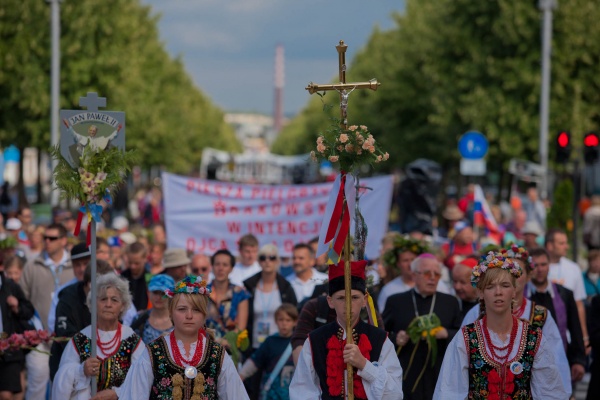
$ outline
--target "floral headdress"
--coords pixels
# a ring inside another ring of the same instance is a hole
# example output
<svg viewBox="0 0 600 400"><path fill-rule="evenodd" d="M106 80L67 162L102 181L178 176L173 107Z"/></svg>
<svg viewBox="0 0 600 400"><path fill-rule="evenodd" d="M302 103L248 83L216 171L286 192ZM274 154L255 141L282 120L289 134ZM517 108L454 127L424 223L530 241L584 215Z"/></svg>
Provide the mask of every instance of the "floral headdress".
<svg viewBox="0 0 600 400"><path fill-rule="evenodd" d="M207 282L199 277L188 275L183 279L175 284L174 290L166 289L165 292L165 296L169 298L173 298L175 294L199 294L209 296L211 291L207 287Z"/></svg>
<svg viewBox="0 0 600 400"><path fill-rule="evenodd" d="M401 236L394 238L393 249L388 251L383 255L383 259L384 265L395 268L397 263L399 254L406 251L409 251L417 255L417 256L429 252L429 249L427 243L423 241L415 239L407 235L408 236Z"/></svg>
<svg viewBox="0 0 600 400"><path fill-rule="evenodd" d="M491 268L501 268L506 270L512 274L515 278L519 278L522 274L522 270L520 266L500 253L489 252L486 256L482 256L480 263L474 268L471 277L471 283L473 287L476 287L481 277Z"/></svg>
<svg viewBox="0 0 600 400"><path fill-rule="evenodd" d="M506 258L511 258L521 260L525 262L525 266L531 268L533 267L533 263L532 259L526 249L522 247L518 247L516 244L512 244L510 248L506 249L501 249L502 255Z"/></svg>

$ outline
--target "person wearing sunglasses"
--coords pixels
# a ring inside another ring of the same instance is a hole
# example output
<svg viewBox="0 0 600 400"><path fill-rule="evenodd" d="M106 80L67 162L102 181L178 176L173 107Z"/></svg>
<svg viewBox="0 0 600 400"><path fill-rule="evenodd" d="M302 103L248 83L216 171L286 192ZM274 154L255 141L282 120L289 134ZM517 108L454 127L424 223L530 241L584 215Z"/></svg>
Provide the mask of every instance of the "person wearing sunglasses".
<svg viewBox="0 0 600 400"><path fill-rule="evenodd" d="M297 307L297 301L293 286L278 272L281 263L277 246L270 244L266 244L259 250L258 259L261 268L260 272L245 280L243 284L252 295L248 323L249 337L251 341L251 348L255 350L271 335L278 331L275 319L275 312L282 303L290 303ZM255 376L246 380L245 384L251 398L258 395L261 383L260 377Z"/></svg>
<svg viewBox="0 0 600 400"><path fill-rule="evenodd" d="M212 271L211 258L204 254L195 254L192 258L191 265L191 269L192 275L199 276L204 280L210 283L214 279L214 275Z"/></svg>
<svg viewBox="0 0 600 400"><path fill-rule="evenodd" d="M75 277L69 253L66 249L67 243L67 232L64 226L60 224L51 224L46 229L44 235L44 247L42 253L36 258L28 261L23 271L20 284L27 299L31 301L38 313L44 329L50 332L54 332L54 326L48 326L48 319L53 295L63 285L70 281ZM31 363L37 367L28 371L28 381L26 398L45 398L47 384L49 380L49 360L50 344L44 344L41 352L32 352L35 361Z"/></svg>

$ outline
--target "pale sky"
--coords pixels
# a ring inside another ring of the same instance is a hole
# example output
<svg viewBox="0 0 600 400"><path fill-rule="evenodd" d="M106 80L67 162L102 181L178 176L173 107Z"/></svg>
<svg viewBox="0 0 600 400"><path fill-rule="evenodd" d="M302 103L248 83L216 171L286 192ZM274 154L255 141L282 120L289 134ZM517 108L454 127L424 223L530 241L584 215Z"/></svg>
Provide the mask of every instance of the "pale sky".
<svg viewBox="0 0 600 400"><path fill-rule="evenodd" d="M404 0L305 0L298 1L281 0L140 0L145 4L152 5L154 12L162 14L159 26L160 36L170 54L182 57L186 69L198 87L226 112L236 111L257 112L271 115L273 111L274 75L274 61L276 44L284 45L285 62L284 112L289 116L300 111L308 102L310 96L304 88L309 82L326 83L337 76L338 64L336 46L341 39L348 45L346 60L349 65L356 51L365 45L375 26L385 29L393 28L392 11L403 12ZM349 73L346 80L351 81L353 77Z"/></svg>

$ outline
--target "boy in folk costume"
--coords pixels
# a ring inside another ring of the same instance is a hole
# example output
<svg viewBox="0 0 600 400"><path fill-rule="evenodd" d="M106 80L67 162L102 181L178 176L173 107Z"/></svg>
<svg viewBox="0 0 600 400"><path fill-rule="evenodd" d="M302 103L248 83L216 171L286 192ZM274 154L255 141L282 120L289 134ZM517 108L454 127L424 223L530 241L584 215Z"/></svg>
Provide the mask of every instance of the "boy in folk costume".
<svg viewBox="0 0 600 400"><path fill-rule="evenodd" d="M434 399L489 399L493 400L518 399L568 399L571 392L570 387L565 387L557 363L556 354L552 348L553 343L547 339L540 328L532 325L526 320L515 317L512 312L515 295L516 280L522 275L522 268L511 258L506 258L500 253L490 252L473 271L472 282L478 289L482 303L483 317L463 327L461 333L455 335L446 352L435 390Z"/></svg>
<svg viewBox="0 0 600 400"><path fill-rule="evenodd" d="M193 276L187 276L176 284L174 292L167 289L166 293L169 298L169 312L175 328L172 332L155 340L148 345L148 352L132 365L123 387L124 399L159 399L192 400L211 399L241 400L249 399L231 358L220 344L216 343L212 334L204 329L207 310L207 303L210 292L206 287L206 281L202 281Z"/></svg>
<svg viewBox="0 0 600 400"><path fill-rule="evenodd" d="M330 307L336 311L337 321L325 325L310 333L301 351L295 373L290 386L290 399L346 399L346 363L350 363L354 368L354 398L359 399L402 399L402 370L392 344L384 331L361 321L359 317L361 308L365 306L367 297L366 291L365 272L366 261L351 262L351 284L352 308L351 323L353 330L354 344L346 344L346 324L344 278L344 262L329 266L329 295L327 299Z"/></svg>

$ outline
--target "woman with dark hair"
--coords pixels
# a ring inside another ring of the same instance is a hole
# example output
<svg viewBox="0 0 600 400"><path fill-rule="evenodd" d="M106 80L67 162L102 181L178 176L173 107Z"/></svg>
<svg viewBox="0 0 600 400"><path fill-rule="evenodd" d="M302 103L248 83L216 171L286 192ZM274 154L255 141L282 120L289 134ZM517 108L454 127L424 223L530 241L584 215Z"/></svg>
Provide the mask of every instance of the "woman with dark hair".
<svg viewBox="0 0 600 400"><path fill-rule="evenodd" d="M232 284L229 279L229 275L233 269L235 262L235 258L227 249L222 249L215 252L211 258L212 269L214 276L213 281L206 287L210 291L206 321L207 328L213 329L217 339L221 339L228 332L234 330L240 332L246 329L248 320L249 304L250 293L245 288ZM221 344L226 345L227 340L220 340Z"/></svg>
<svg viewBox="0 0 600 400"><path fill-rule="evenodd" d="M495 400L508 399L568 399L572 389L564 385L552 345L544 336L540 328L530 325L528 321L515 317L512 312L516 289L516 280L523 274L519 264L499 253L490 252L473 270L472 281L479 291L482 317L474 322L463 327L461 334L457 334L447 348L435 390L434 399L488 399Z"/></svg>

